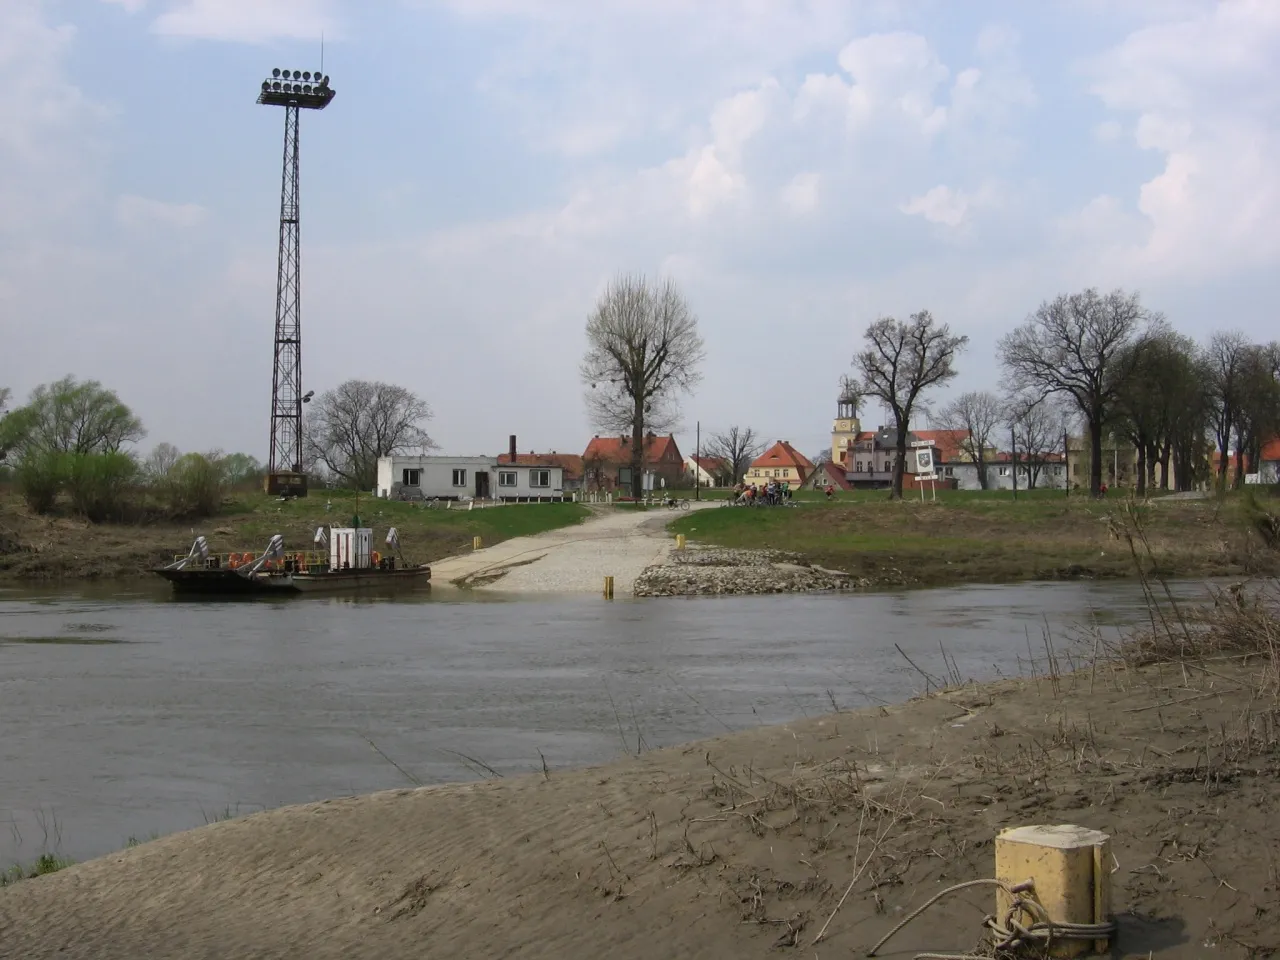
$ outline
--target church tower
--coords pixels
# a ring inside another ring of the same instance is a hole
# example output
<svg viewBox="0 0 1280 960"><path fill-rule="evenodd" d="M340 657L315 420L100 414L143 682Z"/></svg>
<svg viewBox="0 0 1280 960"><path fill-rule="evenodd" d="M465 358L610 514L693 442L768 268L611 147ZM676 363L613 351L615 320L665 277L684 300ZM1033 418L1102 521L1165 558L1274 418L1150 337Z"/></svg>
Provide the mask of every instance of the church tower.
<svg viewBox="0 0 1280 960"><path fill-rule="evenodd" d="M837 407L837 416L833 423L832 438L832 462L845 465L851 459L854 440L861 431L861 426L858 417L861 398L853 381L847 376L842 378Z"/></svg>

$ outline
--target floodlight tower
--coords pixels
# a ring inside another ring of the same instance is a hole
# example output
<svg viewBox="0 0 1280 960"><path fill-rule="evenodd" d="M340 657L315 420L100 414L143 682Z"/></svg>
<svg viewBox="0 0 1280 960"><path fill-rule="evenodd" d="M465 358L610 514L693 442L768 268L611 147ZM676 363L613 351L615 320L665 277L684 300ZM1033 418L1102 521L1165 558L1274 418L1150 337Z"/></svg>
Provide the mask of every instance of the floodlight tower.
<svg viewBox="0 0 1280 960"><path fill-rule="evenodd" d="M336 93L323 73L275 68L270 78L263 81L257 103L285 107L285 117L279 237L270 450L266 481L267 492L306 496L307 488L302 466L303 454L302 408L313 394L302 394L300 292L299 174L299 109L324 110Z"/></svg>

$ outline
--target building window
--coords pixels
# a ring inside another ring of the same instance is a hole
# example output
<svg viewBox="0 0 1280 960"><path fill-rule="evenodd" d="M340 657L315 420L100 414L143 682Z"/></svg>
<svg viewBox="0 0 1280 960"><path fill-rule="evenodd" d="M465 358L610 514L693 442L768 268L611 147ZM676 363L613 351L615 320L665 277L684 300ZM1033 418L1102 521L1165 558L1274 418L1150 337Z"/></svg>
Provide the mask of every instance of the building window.
<svg viewBox="0 0 1280 960"><path fill-rule="evenodd" d="M550 486L549 476L550 476L549 470L543 470L535 469L530 471L530 487L537 488L544 488Z"/></svg>
<svg viewBox="0 0 1280 960"><path fill-rule="evenodd" d="M420 486L420 469L407 469L402 470L402 485L409 486L415 487Z"/></svg>
<svg viewBox="0 0 1280 960"><path fill-rule="evenodd" d="M998 476L1005 477L1009 475L1009 468L1005 466L999 466L998 469Z"/></svg>
<svg viewBox="0 0 1280 960"><path fill-rule="evenodd" d="M1054 466L1054 475L1060 477L1061 477L1063 473L1063 469L1061 465Z"/></svg>
<svg viewBox="0 0 1280 960"><path fill-rule="evenodd" d="M455 487L465 487L467 482L467 473L466 469L456 468L452 472L452 485Z"/></svg>
<svg viewBox="0 0 1280 960"><path fill-rule="evenodd" d="M1074 476L1079 476L1080 472L1080 464L1077 462L1072 464L1072 472Z"/></svg>
<svg viewBox="0 0 1280 960"><path fill-rule="evenodd" d="M944 468L944 477L950 478L954 476L953 467L948 466Z"/></svg>
<svg viewBox="0 0 1280 960"><path fill-rule="evenodd" d="M501 487L513 487L517 485L517 473L514 471L499 471L498 478L498 485Z"/></svg>
<svg viewBox="0 0 1280 960"><path fill-rule="evenodd" d="M856 461L855 468L857 472L862 472L863 468L863 464L862 461Z"/></svg>

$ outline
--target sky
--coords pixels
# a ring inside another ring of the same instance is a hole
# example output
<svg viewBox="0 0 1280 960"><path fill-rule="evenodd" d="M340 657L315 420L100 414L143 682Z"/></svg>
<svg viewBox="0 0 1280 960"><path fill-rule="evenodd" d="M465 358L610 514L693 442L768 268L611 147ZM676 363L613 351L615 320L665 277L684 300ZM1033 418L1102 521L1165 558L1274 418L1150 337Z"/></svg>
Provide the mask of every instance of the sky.
<svg viewBox="0 0 1280 960"><path fill-rule="evenodd" d="M265 459L268 442L283 111L253 102L271 68L320 69L338 93L327 110L302 115L302 308L304 387L320 392L352 377L410 387L433 407L429 430L445 454L500 453L514 432L522 450L580 452L591 437L578 374L586 320L604 286L621 271L675 279L698 316L707 351L702 385L682 403L681 447L735 423L813 454L827 446L839 384L871 320L925 310L971 339L949 391L1003 388L994 344L1047 298L1092 286L1140 291L1145 304L1197 340L1225 327L1273 340L1280 271L1280 9L1276 0L844 0L0 0L0 380L20 402L35 385L69 374L110 386L143 418L151 444L244 451ZM885 421L873 407L863 426Z"/></svg>

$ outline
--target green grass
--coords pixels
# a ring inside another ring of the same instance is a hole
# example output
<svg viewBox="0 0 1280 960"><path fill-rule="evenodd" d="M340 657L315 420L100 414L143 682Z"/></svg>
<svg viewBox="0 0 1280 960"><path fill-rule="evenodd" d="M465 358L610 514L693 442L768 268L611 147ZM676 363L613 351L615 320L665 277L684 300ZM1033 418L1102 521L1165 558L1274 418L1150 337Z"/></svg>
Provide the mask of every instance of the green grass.
<svg viewBox="0 0 1280 960"><path fill-rule="evenodd" d="M926 585L1088 577L1125 577L1135 573L1128 545L1113 538L1109 518L1125 504L1120 497L1097 501L1056 491L1038 491L1014 501L1009 493L948 491L936 501L889 501L883 491L845 493L832 502L806 500L791 508L718 508L680 516L671 525L672 533L684 533L692 540L738 548L775 549L801 554L822 565L840 569L880 585ZM1258 563L1274 563L1251 546L1242 519L1239 497L1225 500L1182 501L1136 507L1148 530L1159 571L1169 576L1233 575L1259 571Z"/></svg>
<svg viewBox="0 0 1280 960"><path fill-rule="evenodd" d="M316 526L348 525L357 511L362 524L375 528L375 548L387 552L384 542L387 529L395 525L406 558L431 562L470 547L473 536L481 536L486 546L516 537L527 536L580 523L591 513L585 506L573 503L541 503L513 504L469 510L464 506L428 508L420 504L374 498L345 491L314 491L311 496L285 502L263 495L243 496L218 517L206 522L197 532L205 532L212 549L218 552L260 547L275 533L282 533L288 550L309 549Z"/></svg>
<svg viewBox="0 0 1280 960"><path fill-rule="evenodd" d="M17 864L7 870L0 871L0 888L27 879L33 879L37 877L57 872L74 864L73 860L50 853L46 853L39 856L33 863L26 865Z"/></svg>

